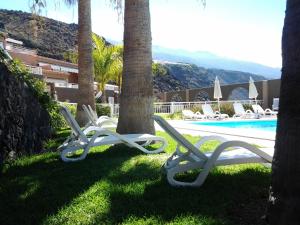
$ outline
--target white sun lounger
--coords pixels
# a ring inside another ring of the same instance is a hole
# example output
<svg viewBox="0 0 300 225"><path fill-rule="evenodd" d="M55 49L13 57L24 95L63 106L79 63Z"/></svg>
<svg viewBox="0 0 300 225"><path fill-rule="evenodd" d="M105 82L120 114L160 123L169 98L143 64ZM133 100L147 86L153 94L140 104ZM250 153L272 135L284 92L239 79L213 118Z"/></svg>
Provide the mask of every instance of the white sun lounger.
<svg viewBox="0 0 300 225"><path fill-rule="evenodd" d="M254 104L256 105L252 105L253 111L258 114L264 116L273 116L278 114L278 112L272 111L272 110L268 108L264 110L260 105Z"/></svg>
<svg viewBox="0 0 300 225"><path fill-rule="evenodd" d="M154 119L178 144L175 152L168 159L164 165L167 173L167 181L173 186L200 186L203 184L211 169L216 166L249 163L271 163L274 149L259 149L254 146L242 141L228 141L222 137L218 136L209 136L201 138L194 146L162 118L155 115ZM176 174L182 173L193 170L195 169L202 169L202 170L195 180L191 182L185 182L176 180ZM216 140L220 142L213 152L208 153L204 153L200 151L202 145L206 142L212 140ZM185 151L182 151L180 147L184 147Z"/></svg>
<svg viewBox="0 0 300 225"><path fill-rule="evenodd" d="M190 110L184 109L186 110L182 110L183 119L203 119L206 117L203 115L199 112L197 112L195 113Z"/></svg>
<svg viewBox="0 0 300 225"><path fill-rule="evenodd" d="M209 119L222 119L229 118L228 114L222 114L219 112L218 111L214 112L210 104L203 104L201 105L204 116Z"/></svg>
<svg viewBox="0 0 300 225"><path fill-rule="evenodd" d="M147 154L151 154L163 152L167 144L164 138L148 134L131 134L121 135L115 132L100 127L92 126L89 127L84 130L81 130L78 124L69 111L66 107L62 106L61 108L61 112L64 117L72 130L72 136L65 141L59 148L61 151L61 159L66 162L72 162L84 159L87 155L91 147L99 146L103 145L126 144L127 146L136 148ZM161 142L162 146L157 149L153 150L149 150L143 147L147 144L153 143L151 142ZM84 150L81 154L75 158L67 157L79 150ZM94 131L94 134L90 137L87 135ZM143 146L137 143L144 143Z"/></svg>
<svg viewBox="0 0 300 225"><path fill-rule="evenodd" d="M273 98L272 110L274 111L278 111L279 109L279 98Z"/></svg>
<svg viewBox="0 0 300 225"><path fill-rule="evenodd" d="M246 112L242 104L240 103L236 103L236 101L233 105L234 111L235 113L233 117L234 118L238 117L243 118L255 118L255 114L250 110L246 110Z"/></svg>
<svg viewBox="0 0 300 225"><path fill-rule="evenodd" d="M107 116L100 116L99 119L89 104L88 107L86 105L82 105L82 107L85 113L89 120L89 121L85 127L91 126L97 126L105 128L116 128L117 124L116 122L109 117Z"/></svg>

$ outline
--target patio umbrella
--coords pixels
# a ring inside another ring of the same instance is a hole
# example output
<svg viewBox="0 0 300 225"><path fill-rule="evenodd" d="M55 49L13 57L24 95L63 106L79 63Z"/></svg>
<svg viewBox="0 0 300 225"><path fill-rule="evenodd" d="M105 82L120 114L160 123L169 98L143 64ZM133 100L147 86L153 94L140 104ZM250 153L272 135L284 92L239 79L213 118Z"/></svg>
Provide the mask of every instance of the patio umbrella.
<svg viewBox="0 0 300 225"><path fill-rule="evenodd" d="M257 104L256 97L257 99L258 93L256 87L252 78L253 77L250 77L249 84L249 98L252 99L254 98L255 99L255 103Z"/></svg>
<svg viewBox="0 0 300 225"><path fill-rule="evenodd" d="M220 113L220 108L219 99L222 98L221 88L220 87L220 83L218 77L215 78L214 87L214 98L217 99L218 103L218 109Z"/></svg>

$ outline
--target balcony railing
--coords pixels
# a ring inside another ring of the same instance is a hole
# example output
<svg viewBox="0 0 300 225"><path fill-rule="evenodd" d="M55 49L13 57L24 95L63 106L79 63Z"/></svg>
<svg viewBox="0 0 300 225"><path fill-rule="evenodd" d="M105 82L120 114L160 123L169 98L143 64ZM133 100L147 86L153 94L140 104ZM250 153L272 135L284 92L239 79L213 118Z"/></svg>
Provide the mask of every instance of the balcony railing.
<svg viewBox="0 0 300 225"><path fill-rule="evenodd" d="M26 66L29 71L29 73L36 75L43 75L43 71L41 67Z"/></svg>

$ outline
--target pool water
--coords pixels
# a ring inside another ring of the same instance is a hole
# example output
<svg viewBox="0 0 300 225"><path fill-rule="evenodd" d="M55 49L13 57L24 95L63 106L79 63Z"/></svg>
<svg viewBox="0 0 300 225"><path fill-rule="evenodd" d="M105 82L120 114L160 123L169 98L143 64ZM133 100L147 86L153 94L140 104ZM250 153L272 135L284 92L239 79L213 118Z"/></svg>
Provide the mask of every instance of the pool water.
<svg viewBox="0 0 300 225"><path fill-rule="evenodd" d="M270 131L275 132L276 130L277 120L263 120L259 119L261 120L249 120L229 121L219 121L201 122L203 121L192 122L192 124L206 126L211 126L229 128L237 128L250 129L254 129L264 131Z"/></svg>

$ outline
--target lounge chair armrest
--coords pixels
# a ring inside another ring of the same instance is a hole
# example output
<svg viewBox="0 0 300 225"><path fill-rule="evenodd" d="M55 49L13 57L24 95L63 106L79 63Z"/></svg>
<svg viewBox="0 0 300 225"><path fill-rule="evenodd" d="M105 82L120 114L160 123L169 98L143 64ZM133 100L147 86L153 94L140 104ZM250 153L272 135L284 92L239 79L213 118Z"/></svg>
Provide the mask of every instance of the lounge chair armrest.
<svg viewBox="0 0 300 225"><path fill-rule="evenodd" d="M91 132L100 132L101 131L102 133L103 130L106 131L106 129L101 128L97 126L91 126L87 128L82 132L86 135L89 134Z"/></svg>
<svg viewBox="0 0 300 225"><path fill-rule="evenodd" d="M252 111L248 109L249 110L244 111L248 114L253 114L253 112Z"/></svg>
<svg viewBox="0 0 300 225"><path fill-rule="evenodd" d="M219 111L215 111L216 116L217 115L220 115L221 113Z"/></svg>
<svg viewBox="0 0 300 225"><path fill-rule="evenodd" d="M100 126L107 123L111 123L112 124L117 125L117 123L115 121L108 117L101 117L97 119L96 123L99 127Z"/></svg>
<svg viewBox="0 0 300 225"><path fill-rule="evenodd" d="M194 143L195 147L196 147L200 149L202 145L206 143L208 141L217 140L215 141L220 141L222 143L228 140L220 136L213 135L211 136L207 136L203 137L197 142L196 143L195 145Z"/></svg>
<svg viewBox="0 0 300 225"><path fill-rule="evenodd" d="M267 108L266 110L265 108L265 113L272 113L273 111L271 109Z"/></svg>
<svg viewBox="0 0 300 225"><path fill-rule="evenodd" d="M124 144L128 144L129 146L134 147L146 153L150 153L149 151L142 146L131 140L119 134L109 130L97 127L96 126L96 130L95 127L90 130L92 131L96 131L96 133L91 137L90 142L89 142L87 147L88 147L92 146L96 139L100 136L106 135L109 136L113 136L121 140ZM163 142L163 146L160 148L159 152L163 151L163 150L166 146L167 145L165 139L157 137L156 139L159 141Z"/></svg>

